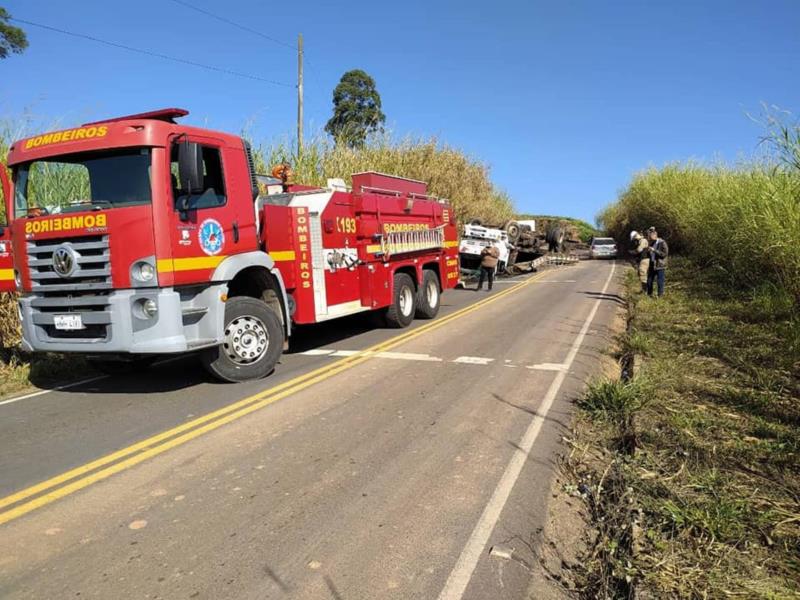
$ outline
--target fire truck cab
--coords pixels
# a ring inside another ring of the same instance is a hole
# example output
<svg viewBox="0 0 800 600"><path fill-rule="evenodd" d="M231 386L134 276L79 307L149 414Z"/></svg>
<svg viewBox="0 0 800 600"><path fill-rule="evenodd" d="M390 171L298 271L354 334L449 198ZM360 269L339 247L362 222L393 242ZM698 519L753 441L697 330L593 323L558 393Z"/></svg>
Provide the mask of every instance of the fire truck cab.
<svg viewBox="0 0 800 600"><path fill-rule="evenodd" d="M167 109L98 122L17 141L8 154L13 180L4 183L8 225L0 234L0 282L12 280L19 293L24 349L31 351L81 352L102 370L115 371L151 361L159 355L198 351L206 368L221 380L239 381L266 376L274 369L295 324L314 323L362 311L382 309L390 326L406 327L414 317L433 318L438 310L440 293L458 282L456 222L448 203L428 196L425 183L376 173L354 174L351 190L335 181L325 189L278 182L260 191L249 145L238 136L176 124L175 119L189 113L181 109ZM4 266L3 235L10 236L10 250Z"/></svg>

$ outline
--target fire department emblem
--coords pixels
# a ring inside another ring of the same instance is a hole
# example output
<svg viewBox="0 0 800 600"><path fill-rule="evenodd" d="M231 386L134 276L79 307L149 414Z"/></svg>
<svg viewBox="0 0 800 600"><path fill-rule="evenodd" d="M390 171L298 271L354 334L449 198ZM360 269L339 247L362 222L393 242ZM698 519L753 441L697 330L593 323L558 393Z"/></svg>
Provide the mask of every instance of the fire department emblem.
<svg viewBox="0 0 800 600"><path fill-rule="evenodd" d="M202 249L207 255L215 255L220 253L224 244L224 232L219 222L213 219L207 219L200 224L199 233L199 242Z"/></svg>

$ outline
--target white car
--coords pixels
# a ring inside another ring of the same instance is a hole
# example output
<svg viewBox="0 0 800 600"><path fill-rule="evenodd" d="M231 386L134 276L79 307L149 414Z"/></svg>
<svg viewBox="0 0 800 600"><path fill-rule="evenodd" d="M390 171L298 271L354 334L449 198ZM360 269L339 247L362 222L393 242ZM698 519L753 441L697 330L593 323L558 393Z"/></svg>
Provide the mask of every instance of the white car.
<svg viewBox="0 0 800 600"><path fill-rule="evenodd" d="M616 243L613 238L593 238L591 242L589 254L591 259L608 258L617 258L618 252Z"/></svg>

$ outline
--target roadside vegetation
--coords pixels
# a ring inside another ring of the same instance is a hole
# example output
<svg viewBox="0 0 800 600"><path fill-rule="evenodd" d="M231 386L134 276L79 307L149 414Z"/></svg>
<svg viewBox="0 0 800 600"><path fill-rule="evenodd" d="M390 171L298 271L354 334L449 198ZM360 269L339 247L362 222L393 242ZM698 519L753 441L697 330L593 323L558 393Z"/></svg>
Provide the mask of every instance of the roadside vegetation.
<svg viewBox="0 0 800 600"><path fill-rule="evenodd" d="M669 243L671 252L687 256L700 268L718 271L727 287L750 290L762 295L773 289L780 295L787 293L794 299L796 308L800 308L800 165L800 125L787 123L776 116L769 115L764 119L767 130L763 146L768 152L758 161L736 165L672 164L660 169L651 168L638 174L616 202L602 212L598 219L606 231L626 245L629 231L654 225Z"/></svg>
<svg viewBox="0 0 800 600"><path fill-rule="evenodd" d="M601 223L623 244L630 230L656 226L673 251L667 279L667 294L660 301L641 296L634 272L628 272L625 295L626 331L618 338L616 354L623 377L595 381L580 403L578 455L585 458L571 464L588 506L596 536L580 579L586 597L764 598L769 599L800 597L800 255L800 182L798 128L770 118L770 156L754 164L734 166L673 165L640 173L601 218Z"/></svg>
<svg viewBox="0 0 800 600"><path fill-rule="evenodd" d="M273 165L288 161L295 173L294 180L299 183L324 186L329 178L343 178L349 186L351 174L369 170L400 175L428 183L429 193L449 200L452 204L459 222L478 217L486 222L503 222L513 217L514 207L510 197L492 183L488 165L432 138L407 138L397 141L383 134L369 136L363 145L354 147L343 144L336 144L328 137L318 136L305 143L301 153L287 140L256 146L257 170L267 173Z"/></svg>

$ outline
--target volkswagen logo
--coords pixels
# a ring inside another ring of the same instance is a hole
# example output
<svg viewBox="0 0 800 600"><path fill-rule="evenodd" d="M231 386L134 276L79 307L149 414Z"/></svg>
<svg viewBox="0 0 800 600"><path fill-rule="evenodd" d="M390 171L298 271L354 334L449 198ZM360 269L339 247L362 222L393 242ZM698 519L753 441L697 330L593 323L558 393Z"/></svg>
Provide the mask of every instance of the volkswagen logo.
<svg viewBox="0 0 800 600"><path fill-rule="evenodd" d="M65 278L71 276L74 272L77 266L77 257L75 252L70 246L60 246L52 254L53 270L60 276Z"/></svg>

